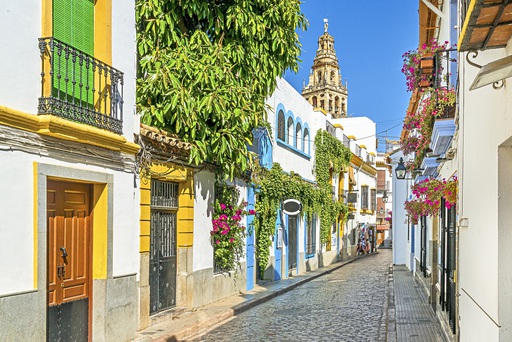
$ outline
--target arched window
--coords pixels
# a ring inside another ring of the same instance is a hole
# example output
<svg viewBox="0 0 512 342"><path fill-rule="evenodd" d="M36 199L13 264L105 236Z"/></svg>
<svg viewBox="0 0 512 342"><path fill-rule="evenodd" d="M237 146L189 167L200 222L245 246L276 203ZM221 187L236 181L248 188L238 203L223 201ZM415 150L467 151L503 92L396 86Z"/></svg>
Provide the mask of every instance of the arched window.
<svg viewBox="0 0 512 342"><path fill-rule="evenodd" d="M340 112L340 101L338 96L336 96L335 99L335 111L334 109L335 114L339 114Z"/></svg>
<svg viewBox="0 0 512 342"><path fill-rule="evenodd" d="M290 117L289 117L287 122L286 137L286 142L291 145L292 145L293 141L293 136L294 132L293 127L293 119Z"/></svg>
<svg viewBox="0 0 512 342"><path fill-rule="evenodd" d="M308 127L304 129L303 147L303 152L309 154L310 148L310 140Z"/></svg>
<svg viewBox="0 0 512 342"><path fill-rule="evenodd" d="M333 71L331 71L330 76L330 82L334 84L335 82L335 72Z"/></svg>
<svg viewBox="0 0 512 342"><path fill-rule="evenodd" d="M317 97L315 96L313 96L312 100L312 104L315 109L317 106Z"/></svg>
<svg viewBox="0 0 512 342"><path fill-rule="evenodd" d="M301 149L302 145L302 127L300 123L297 123L295 130L295 146L297 149Z"/></svg>
<svg viewBox="0 0 512 342"><path fill-rule="evenodd" d="M278 113L278 121L277 125L278 139L282 140L283 142L285 139L285 118L283 110L280 110Z"/></svg>

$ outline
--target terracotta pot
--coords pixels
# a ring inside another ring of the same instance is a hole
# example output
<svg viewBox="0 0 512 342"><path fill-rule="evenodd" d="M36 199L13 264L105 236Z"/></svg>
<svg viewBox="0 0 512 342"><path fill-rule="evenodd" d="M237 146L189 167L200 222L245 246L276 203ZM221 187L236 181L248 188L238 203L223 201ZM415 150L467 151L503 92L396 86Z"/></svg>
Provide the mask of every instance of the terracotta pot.
<svg viewBox="0 0 512 342"><path fill-rule="evenodd" d="M432 86L432 82L429 80L420 80L419 85L420 88L427 88Z"/></svg>
<svg viewBox="0 0 512 342"><path fill-rule="evenodd" d="M420 59L420 65L421 73L423 74L427 74L429 75L433 73L434 67L434 58L432 57L424 57Z"/></svg>

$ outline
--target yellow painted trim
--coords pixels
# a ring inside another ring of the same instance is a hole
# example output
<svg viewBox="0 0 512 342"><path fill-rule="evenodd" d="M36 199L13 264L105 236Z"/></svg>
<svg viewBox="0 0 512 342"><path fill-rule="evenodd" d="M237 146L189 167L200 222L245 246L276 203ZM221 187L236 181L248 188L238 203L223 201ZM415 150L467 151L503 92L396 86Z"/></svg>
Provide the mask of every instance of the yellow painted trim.
<svg viewBox="0 0 512 342"><path fill-rule="evenodd" d="M337 123L336 122L333 126L336 128L341 128L339 129L344 130L344 128L341 124Z"/></svg>
<svg viewBox="0 0 512 342"><path fill-rule="evenodd" d="M93 210L94 213L93 218L93 232L92 242L93 244L92 253L93 271L92 269L93 279L107 279L108 251L108 193L109 189L107 184L94 184L93 195L94 196L93 201L94 205Z"/></svg>
<svg viewBox="0 0 512 342"><path fill-rule="evenodd" d="M151 184L150 180L145 178L141 177L140 188L140 235L139 233L140 241L140 245L139 249L140 253L150 252L150 228L148 229L150 226L150 210Z"/></svg>
<svg viewBox="0 0 512 342"><path fill-rule="evenodd" d="M327 115L327 114L326 110L325 110L320 107L315 107L314 106L313 111L320 112L322 112L326 117Z"/></svg>
<svg viewBox="0 0 512 342"><path fill-rule="evenodd" d="M34 237L33 235L34 240L33 253L33 281L34 289L38 289L38 201L39 203L38 194L38 163L33 161L33 177L34 181L33 192L34 190L33 197L34 201L33 206L33 216L34 224L33 231Z"/></svg>
<svg viewBox="0 0 512 342"><path fill-rule="evenodd" d="M153 162L151 166L151 171L158 174L166 174L159 179L168 181L181 182L186 181L189 171L186 167L172 163L157 163Z"/></svg>
<svg viewBox="0 0 512 342"><path fill-rule="evenodd" d="M351 139L356 141L357 140L355 136L354 135L350 135L346 137L349 139Z"/></svg>
<svg viewBox="0 0 512 342"><path fill-rule="evenodd" d="M469 22L473 13L477 0L471 0L470 4L469 4L467 12L459 38L457 46L459 52L462 45L462 43L465 38L469 24Z"/></svg>
<svg viewBox="0 0 512 342"><path fill-rule="evenodd" d="M123 136L91 126L70 121L56 116L48 115L36 115L30 114L0 105L0 124L43 135L65 140L93 145L116 151L132 154L136 154L141 146L129 141Z"/></svg>
<svg viewBox="0 0 512 342"><path fill-rule="evenodd" d="M94 7L94 57L104 62L109 65L112 65L112 4L112 0L96 0Z"/></svg>
<svg viewBox="0 0 512 342"><path fill-rule="evenodd" d="M42 25L41 29L42 37L51 37L53 34L53 0L42 0Z"/></svg>
<svg viewBox="0 0 512 342"><path fill-rule="evenodd" d="M194 223L194 195L193 170L173 163L159 163L153 162L150 170L156 174L162 174L162 176L155 178L165 181L179 182L178 212L177 210L177 241L178 247L192 247L193 243ZM140 194L140 231L139 235L140 239L140 253L150 252L150 241L151 189L151 179L141 177Z"/></svg>
<svg viewBox="0 0 512 342"><path fill-rule="evenodd" d="M376 156L375 152L369 152L367 153L373 156L376 157Z"/></svg>
<svg viewBox="0 0 512 342"><path fill-rule="evenodd" d="M368 173L373 176L376 176L378 171L377 170L377 169L370 165L371 164L366 163L359 157L352 153L351 162L352 165L358 168L362 165L362 169Z"/></svg>
<svg viewBox="0 0 512 342"><path fill-rule="evenodd" d="M367 149L366 145L362 144L358 146L360 146L360 148L362 148Z"/></svg>

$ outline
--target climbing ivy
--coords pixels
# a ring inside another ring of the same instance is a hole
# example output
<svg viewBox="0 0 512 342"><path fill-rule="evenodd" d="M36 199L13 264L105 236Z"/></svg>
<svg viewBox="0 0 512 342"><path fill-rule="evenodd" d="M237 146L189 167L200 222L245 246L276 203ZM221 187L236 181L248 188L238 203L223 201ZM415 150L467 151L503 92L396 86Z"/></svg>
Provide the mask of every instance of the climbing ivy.
<svg viewBox="0 0 512 342"><path fill-rule="evenodd" d="M294 198L300 200L308 223L314 213L320 213L320 235L322 244L329 240L330 227L339 215L346 215L348 209L344 203L332 200L330 180L332 173L336 174L346 169L350 161L351 153L341 142L324 131L318 131L315 141L316 152L315 169L317 181L316 185L302 179L299 174L292 172L288 174L284 172L280 164L274 163L271 169L258 168L253 174L253 178L259 189L255 206L257 214L254 222L256 237L256 252L261 278L268 264L270 249L272 242L271 238L275 233L277 214L282 201L287 198Z"/></svg>
<svg viewBox="0 0 512 342"><path fill-rule="evenodd" d="M274 163L271 169L258 168L253 175L253 179L258 187L257 200L255 206L257 214L254 223L256 238L257 242L256 247L256 255L258 262L261 278L268 264L270 249L272 242L271 238L275 233L277 214L282 201L287 198L295 198L301 201L303 206L303 210L309 219L314 211L318 211L317 202L318 204L318 189L315 189L312 184L305 181L297 174L293 172L289 173L285 173L279 163Z"/></svg>
<svg viewBox="0 0 512 342"><path fill-rule="evenodd" d="M349 165L351 157L351 153L349 149L343 145L343 143L324 130L321 130L316 133L315 140L316 159L315 162L315 172L317 184L324 196L321 196L322 203L320 213L320 238L322 243L326 243L329 238L331 226L339 214L346 215L348 211L348 207L343 202L331 201L331 186L330 182L332 174L338 174Z"/></svg>

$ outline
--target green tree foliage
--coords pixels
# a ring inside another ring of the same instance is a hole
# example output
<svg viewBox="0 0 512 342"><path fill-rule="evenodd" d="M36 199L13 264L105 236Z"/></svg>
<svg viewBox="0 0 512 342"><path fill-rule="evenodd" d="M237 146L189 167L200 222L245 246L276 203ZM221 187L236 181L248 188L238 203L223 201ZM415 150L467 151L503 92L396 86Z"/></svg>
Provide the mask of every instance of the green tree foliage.
<svg viewBox="0 0 512 342"><path fill-rule="evenodd" d="M193 145L190 156L191 162L199 163L207 161L219 164L232 178L235 173L247 170L251 165L247 144L252 144L252 130L265 120L265 99L274 91L277 77L282 76L287 69L297 71L300 46L296 29L306 29L306 20L300 9L300 0L136 0L137 32L139 63L137 110L142 116L142 122L168 131Z"/></svg>

